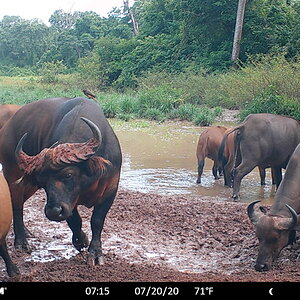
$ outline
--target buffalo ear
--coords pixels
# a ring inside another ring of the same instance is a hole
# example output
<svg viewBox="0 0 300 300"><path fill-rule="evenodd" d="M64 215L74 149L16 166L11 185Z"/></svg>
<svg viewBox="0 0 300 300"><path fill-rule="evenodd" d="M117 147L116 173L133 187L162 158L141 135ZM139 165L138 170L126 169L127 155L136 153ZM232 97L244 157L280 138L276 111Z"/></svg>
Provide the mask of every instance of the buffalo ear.
<svg viewBox="0 0 300 300"><path fill-rule="evenodd" d="M97 175L98 173L101 177L102 176L107 172L107 168L113 164L108 160L107 160L102 157L95 156L97 157L92 157L87 160L87 172L89 176Z"/></svg>

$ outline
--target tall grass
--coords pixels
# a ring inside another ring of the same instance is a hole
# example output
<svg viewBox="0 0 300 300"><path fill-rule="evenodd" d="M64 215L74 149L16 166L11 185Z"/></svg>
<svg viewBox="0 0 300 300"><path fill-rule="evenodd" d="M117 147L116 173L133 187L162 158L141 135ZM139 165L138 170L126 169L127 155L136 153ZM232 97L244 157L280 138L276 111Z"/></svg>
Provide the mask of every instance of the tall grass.
<svg viewBox="0 0 300 300"><path fill-rule="evenodd" d="M151 89L142 89L139 91L133 91L121 94L113 91L107 92L100 92L96 90L97 100L102 107L105 115L109 118L119 118L126 121L136 118L144 118L161 122L167 119L177 119L193 121L197 125L206 126L212 124L216 116L215 111L205 107L200 107L193 105L186 105L182 97L182 91L168 86L161 86ZM75 76L71 77L68 75L61 75L55 83L46 83L38 77L0 77L0 104L13 103L21 105L44 98L61 97L69 97L84 96L82 91L84 84L78 84Z"/></svg>
<svg viewBox="0 0 300 300"><path fill-rule="evenodd" d="M217 115L223 114L221 108L236 109L241 110L241 120L250 113L267 112L290 115L300 120L300 61L289 62L281 57L262 56L252 61L237 71L232 70L221 74L208 74L202 70L197 73L189 71L178 74L170 74L162 72L146 74L138 80L138 89L120 93L113 91L99 91L96 85L90 87L91 81L87 82L77 74L62 75L56 76L55 82L47 83L40 77L0 77L0 103L12 103L23 104L44 98L53 97L68 97L83 96L82 89L89 88L95 93L107 117L128 120L132 118L142 118L160 121L171 119L187 120L199 125L209 125L213 123Z"/></svg>
<svg viewBox="0 0 300 300"><path fill-rule="evenodd" d="M277 95L299 102L300 100L300 60L289 62L281 56L276 57L267 55L269 56L262 56L252 60L237 71L233 70L220 74L207 74L203 71L198 73L187 72L175 75L171 75L166 73L153 74L148 74L144 77L140 78L139 85L144 89L152 89L163 84L181 90L183 102L208 106L213 107L219 106L230 109L243 109L249 105L252 101L261 95L263 95L271 88L275 90Z"/></svg>

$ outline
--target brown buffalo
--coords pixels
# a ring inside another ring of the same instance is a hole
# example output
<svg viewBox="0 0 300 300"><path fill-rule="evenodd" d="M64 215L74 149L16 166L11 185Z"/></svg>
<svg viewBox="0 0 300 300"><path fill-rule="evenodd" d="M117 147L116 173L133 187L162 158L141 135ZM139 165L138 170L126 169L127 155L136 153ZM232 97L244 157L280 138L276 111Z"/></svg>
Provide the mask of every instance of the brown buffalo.
<svg viewBox="0 0 300 300"><path fill-rule="evenodd" d="M233 174L233 198L238 200L239 196L240 186L242 178L253 170L257 166L264 168L273 167L275 182L278 188L282 178L282 168L285 168L293 152L300 141L300 123L295 119L288 117L270 114L252 114L247 117L243 123L230 130L227 134L228 135L236 132L235 137L236 153Z"/></svg>
<svg viewBox="0 0 300 300"><path fill-rule="evenodd" d="M278 257L281 251L287 244L295 241L295 229L299 228L300 222L298 215L300 211L300 145L298 145L289 162L283 179L276 193L272 207L268 213L262 208L257 210L255 204L260 201L256 201L250 204L247 209L249 218L255 226L256 235L259 240L258 256L256 261L255 268L258 271L266 271L270 269L273 261Z"/></svg>
<svg viewBox="0 0 300 300"><path fill-rule="evenodd" d="M4 104L0 105L0 130L4 125L15 113L15 112L21 108L21 106L12 104Z"/></svg>
<svg viewBox="0 0 300 300"><path fill-rule="evenodd" d="M12 261L7 250L6 239L7 234L10 229L12 218L12 209L10 193L8 185L1 171L0 174L0 256L4 259L6 266L7 271L9 276L15 276L19 274L18 268Z"/></svg>
<svg viewBox="0 0 300 300"><path fill-rule="evenodd" d="M232 173L234 166L236 152L235 139L236 131L231 134L229 134L233 131L229 128L225 133L221 144L219 150L219 159L222 163L223 172L224 178L224 185L230 187L232 187L233 182L233 178ZM261 185L265 185L266 183L265 179L266 177L266 172L264 167L258 166L261 184ZM274 173L273 168L271 169L272 177L272 184L275 184Z"/></svg>
<svg viewBox="0 0 300 300"><path fill-rule="evenodd" d="M89 261L96 264L101 263L103 259L101 247L101 234L106 215L112 204L117 192L119 180L122 157L118 140L97 102L82 98L57 98L42 100L25 105L6 123L0 132L0 160L3 164L3 171L9 185L12 197L15 241L15 248L29 250L23 220L23 204L39 188L44 188L47 195L47 202L45 206L45 214L49 220L58 222L66 220L73 233L72 242L78 251L88 247ZM93 207L93 213L91 218L92 238L90 245L86 236L82 229L82 221L77 209L77 205L84 205L89 208Z"/></svg>
<svg viewBox="0 0 300 300"><path fill-rule="evenodd" d="M218 172L220 173L222 170L222 166L219 160L218 155L218 151L223 138L225 132L227 128L220 126L215 126L207 129L202 132L199 138L197 148L196 154L198 162L198 174L197 183L201 183L201 178L203 171L205 159L207 157L213 160L214 164L213 165L212 172L215 179L219 179Z"/></svg>

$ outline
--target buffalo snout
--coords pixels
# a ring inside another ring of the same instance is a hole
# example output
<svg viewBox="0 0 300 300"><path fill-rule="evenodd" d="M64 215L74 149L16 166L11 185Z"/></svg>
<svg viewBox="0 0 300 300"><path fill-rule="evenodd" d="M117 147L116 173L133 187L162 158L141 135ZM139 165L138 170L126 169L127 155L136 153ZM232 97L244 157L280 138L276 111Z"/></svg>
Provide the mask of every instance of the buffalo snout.
<svg viewBox="0 0 300 300"><path fill-rule="evenodd" d="M64 203L53 205L47 203L45 207L45 214L47 218L51 221L54 221L59 222L65 220L69 217L71 216L72 212L68 206L69 205L64 204Z"/></svg>

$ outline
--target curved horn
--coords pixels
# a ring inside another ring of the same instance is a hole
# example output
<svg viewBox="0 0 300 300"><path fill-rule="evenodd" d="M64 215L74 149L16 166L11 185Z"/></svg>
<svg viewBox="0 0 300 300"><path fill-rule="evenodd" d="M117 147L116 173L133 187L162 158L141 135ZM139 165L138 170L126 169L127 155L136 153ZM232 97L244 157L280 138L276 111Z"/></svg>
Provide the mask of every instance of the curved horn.
<svg viewBox="0 0 300 300"><path fill-rule="evenodd" d="M98 147L99 147L102 141L102 137L101 133L99 129L93 122L88 119L84 117L81 117L81 118L90 128L93 134L93 138L97 141L98 141Z"/></svg>
<svg viewBox="0 0 300 300"><path fill-rule="evenodd" d="M15 152L15 157L20 169L26 173L26 174L30 174L34 172L42 169L48 166L52 168L60 167L64 164L75 163L86 160L90 157L95 154L101 144L102 140L101 132L97 126L93 122L86 118L82 117L81 118L89 127L93 133L93 137L83 143L66 143L57 145L57 143L53 144L50 148L44 148L41 152L34 156L30 156L25 153L22 148L27 135L27 133L24 134L18 143Z"/></svg>
<svg viewBox="0 0 300 300"><path fill-rule="evenodd" d="M29 133L25 133L21 138L18 143L15 150L15 157L18 165L21 170L24 171L27 169L31 162L33 157L30 156L26 154L23 150L23 145L28 134Z"/></svg>
<svg viewBox="0 0 300 300"><path fill-rule="evenodd" d="M28 134L29 133L25 133L21 138L18 143L15 150L15 157L18 159L21 153L24 153L23 148L22 150L24 142Z"/></svg>
<svg viewBox="0 0 300 300"><path fill-rule="evenodd" d="M280 230L290 230L296 227L298 221L298 217L296 212L292 207L287 204L284 205L288 208L288 209L291 215L291 218L286 218L288 217L282 218L279 219L276 225L276 227Z"/></svg>
<svg viewBox="0 0 300 300"><path fill-rule="evenodd" d="M247 208L247 213L249 218L254 225L257 224L258 220L264 215L260 210L260 212L256 212L254 209L255 204L259 203L261 201L255 201L251 203Z"/></svg>
<svg viewBox="0 0 300 300"><path fill-rule="evenodd" d="M290 228L288 229L292 229L295 228L298 222L298 216L296 212L292 207L287 204L285 204L288 209L290 212L292 216L292 220L290 224Z"/></svg>
<svg viewBox="0 0 300 300"><path fill-rule="evenodd" d="M20 169L21 170L26 174L30 174L34 172L35 170L39 170L42 167L44 159L45 154L49 149L47 148L43 149L39 154L31 156L27 154L23 151L23 145L28 133L25 133L21 138L18 143L15 150L15 155L16 161Z"/></svg>
<svg viewBox="0 0 300 300"><path fill-rule="evenodd" d="M52 149L47 154L49 160L52 167L59 167L63 164L75 163L86 160L95 154L101 144L102 140L102 136L100 131L96 124L84 117L80 117L89 127L93 133L93 137L83 143L67 143L61 144Z"/></svg>

